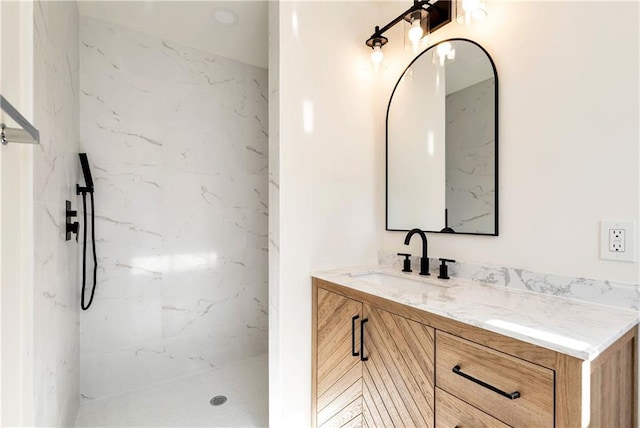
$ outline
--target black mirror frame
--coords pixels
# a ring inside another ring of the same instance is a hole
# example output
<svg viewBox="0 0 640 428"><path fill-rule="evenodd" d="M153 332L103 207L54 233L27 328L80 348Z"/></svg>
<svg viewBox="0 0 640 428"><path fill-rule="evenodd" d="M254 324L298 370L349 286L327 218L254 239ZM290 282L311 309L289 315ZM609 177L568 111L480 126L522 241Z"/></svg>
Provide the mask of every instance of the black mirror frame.
<svg viewBox="0 0 640 428"><path fill-rule="evenodd" d="M449 232L437 231L424 231L428 233L439 233L465 235L492 236L499 236L499 191L498 184L499 170L498 172L499 124L498 116L499 108L499 86L497 69L491 56L484 47L472 40L464 38L450 38L439 42L427 48L414 58L404 70L394 87L389 100L385 121L385 231L393 231L406 232L410 229L390 229L388 224L389 218L388 183L389 167L388 163L389 141L388 129L389 113L392 100L396 90L404 75L414 63L423 55L440 44L445 42L462 41L471 43L481 49L488 58L493 70L495 82L495 151L495 216L494 233Z"/></svg>

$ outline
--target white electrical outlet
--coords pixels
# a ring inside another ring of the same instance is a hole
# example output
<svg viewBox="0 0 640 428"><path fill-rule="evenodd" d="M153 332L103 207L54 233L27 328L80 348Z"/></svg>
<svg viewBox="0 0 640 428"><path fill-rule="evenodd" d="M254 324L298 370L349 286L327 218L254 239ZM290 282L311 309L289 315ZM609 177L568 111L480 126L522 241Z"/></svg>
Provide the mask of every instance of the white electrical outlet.
<svg viewBox="0 0 640 428"><path fill-rule="evenodd" d="M612 229L609 229L609 252L625 252L625 242L626 236L625 229L616 228Z"/></svg>
<svg viewBox="0 0 640 428"><path fill-rule="evenodd" d="M602 259L635 262L635 222L631 221L601 221L600 228L600 254Z"/></svg>

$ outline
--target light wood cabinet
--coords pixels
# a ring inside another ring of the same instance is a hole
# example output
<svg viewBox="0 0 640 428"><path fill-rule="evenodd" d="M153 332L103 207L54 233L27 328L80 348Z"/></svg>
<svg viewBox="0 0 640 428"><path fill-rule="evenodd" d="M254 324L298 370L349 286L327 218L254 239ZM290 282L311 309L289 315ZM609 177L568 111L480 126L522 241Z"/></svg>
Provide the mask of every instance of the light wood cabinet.
<svg viewBox="0 0 640 428"><path fill-rule="evenodd" d="M365 322L363 350L366 359L363 363L363 372L365 393L364 402L364 420L367 426L433 427L434 421L434 330L429 327L396 315L371 305L364 305Z"/></svg>
<svg viewBox="0 0 640 428"><path fill-rule="evenodd" d="M365 305L336 293L318 287L314 292L316 303L314 314L314 390L315 425L322 428L350 426L357 427L419 427L432 428L434 424L434 348L435 333L433 329L371 305Z"/></svg>
<svg viewBox="0 0 640 428"><path fill-rule="evenodd" d="M363 292L313 278L313 384L312 426L323 427L497 427L603 427L630 428L636 425L636 327L631 329L593 361L589 362Z"/></svg>
<svg viewBox="0 0 640 428"><path fill-rule="evenodd" d="M354 335L355 325L362 315L362 303L322 289L317 289L317 296L316 356L317 364L315 381L316 385L317 425L324 427L341 427L362 413L362 362L359 356L353 354L352 350L355 345L356 339Z"/></svg>
<svg viewBox="0 0 640 428"><path fill-rule="evenodd" d="M438 330L437 339L436 386L468 403L480 410L512 426L553 427L553 414L554 374L551 370L454 336Z"/></svg>
<svg viewBox="0 0 640 428"><path fill-rule="evenodd" d="M436 424L436 428L471 427L496 428L509 428L509 426L496 419L437 387L435 392L437 413Z"/></svg>

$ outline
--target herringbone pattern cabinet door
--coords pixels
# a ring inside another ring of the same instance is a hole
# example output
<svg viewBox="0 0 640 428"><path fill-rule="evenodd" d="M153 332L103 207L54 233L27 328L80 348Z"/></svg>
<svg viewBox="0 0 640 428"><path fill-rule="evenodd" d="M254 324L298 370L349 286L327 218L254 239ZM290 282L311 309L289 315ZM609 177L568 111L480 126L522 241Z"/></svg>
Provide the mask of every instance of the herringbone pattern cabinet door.
<svg viewBox="0 0 640 428"><path fill-rule="evenodd" d="M355 351L359 349L360 344L359 340L360 322L362 318L362 303L319 288L317 298L317 426L322 428L335 427L362 427L362 363L359 356L352 356L352 344L355 344ZM351 320L357 315L357 320Z"/></svg>
<svg viewBox="0 0 640 428"><path fill-rule="evenodd" d="M364 355L369 358L363 365L363 418L366 427L434 427L434 329L369 305L364 305L364 316L369 319L365 329L364 346Z"/></svg>

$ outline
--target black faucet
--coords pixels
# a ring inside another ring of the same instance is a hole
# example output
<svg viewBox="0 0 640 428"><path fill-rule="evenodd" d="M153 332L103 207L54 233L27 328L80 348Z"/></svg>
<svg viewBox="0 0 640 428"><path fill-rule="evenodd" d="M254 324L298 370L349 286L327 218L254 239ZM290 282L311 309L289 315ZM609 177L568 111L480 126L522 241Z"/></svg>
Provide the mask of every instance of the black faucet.
<svg viewBox="0 0 640 428"><path fill-rule="evenodd" d="M422 241L423 250L420 265L420 275L430 275L429 270L428 247L427 238L425 234L422 230L416 228L409 231L405 238L404 244L409 245L411 239L414 234L417 234L421 237Z"/></svg>

